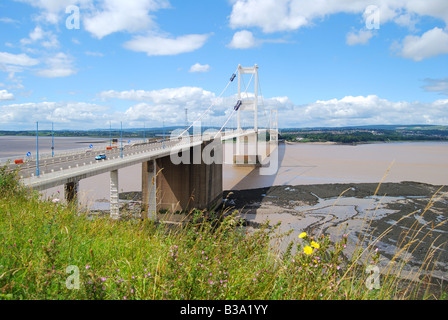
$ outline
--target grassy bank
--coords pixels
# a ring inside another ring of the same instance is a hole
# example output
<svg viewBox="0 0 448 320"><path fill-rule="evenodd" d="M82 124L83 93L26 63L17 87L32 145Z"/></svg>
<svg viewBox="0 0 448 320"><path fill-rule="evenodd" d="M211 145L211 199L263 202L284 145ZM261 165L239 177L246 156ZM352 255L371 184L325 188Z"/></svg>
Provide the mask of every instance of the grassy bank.
<svg viewBox="0 0 448 320"><path fill-rule="evenodd" d="M239 299L403 299L416 298L417 290L420 298L425 289L423 282L411 286L392 275L382 276L376 275L374 266L379 256L374 249L362 252L368 259L370 268L359 264L361 252L348 260L344 256L347 237L334 242L324 235L317 237L304 233L290 245L285 252L280 253L275 244L283 235L277 232L277 228L266 225L249 234L230 211L221 221L203 219L205 213L197 211L190 213L195 216L193 222L181 227L131 219L119 221L113 221L107 218L90 219L76 209L56 201L42 201L34 194L20 187L13 173L2 170L0 176L0 299Z"/></svg>

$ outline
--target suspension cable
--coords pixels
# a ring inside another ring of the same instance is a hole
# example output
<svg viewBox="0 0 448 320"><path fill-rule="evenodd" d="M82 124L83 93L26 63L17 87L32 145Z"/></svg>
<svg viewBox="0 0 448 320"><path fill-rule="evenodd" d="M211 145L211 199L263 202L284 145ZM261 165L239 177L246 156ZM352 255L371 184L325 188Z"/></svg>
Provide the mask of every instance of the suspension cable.
<svg viewBox="0 0 448 320"><path fill-rule="evenodd" d="M216 138L218 134L219 135L233 115L238 109L239 108L234 108L224 124L215 136L214 138ZM246 87L243 76L242 78L243 82L243 83L245 87L245 93L247 99L248 97L247 90L250 85L252 80L253 80L254 75L253 73Z"/></svg>
<svg viewBox="0 0 448 320"><path fill-rule="evenodd" d="M215 140L216 138L221 132L233 115L237 110L235 109L234 108L224 124L221 128L216 134L214 137Z"/></svg>
<svg viewBox="0 0 448 320"><path fill-rule="evenodd" d="M247 91L254 76L254 75L253 73L249 81L247 86L246 86L244 81L244 77L241 77L241 78L243 82L244 87L245 85L245 92L244 92L246 96L246 98L249 98L247 92Z"/></svg>
<svg viewBox="0 0 448 320"><path fill-rule="evenodd" d="M190 126L181 133L178 137L179 137L185 134L184 133L188 132L191 127L196 123L202 119L205 115L207 113L211 110L211 108L215 106L217 100L222 96L229 86L233 81L235 77L234 76L238 70L238 67L237 69L232 75L232 76L224 89L221 93L209 107L206 111L202 113L199 118L194 121Z"/></svg>
<svg viewBox="0 0 448 320"><path fill-rule="evenodd" d="M266 128L268 128L268 124L270 129L271 124L271 119L267 117L266 111L264 103L264 97L261 88L261 83L262 82L258 81L258 85L260 92L260 94L262 102L262 107L265 118L265 120L267 124Z"/></svg>

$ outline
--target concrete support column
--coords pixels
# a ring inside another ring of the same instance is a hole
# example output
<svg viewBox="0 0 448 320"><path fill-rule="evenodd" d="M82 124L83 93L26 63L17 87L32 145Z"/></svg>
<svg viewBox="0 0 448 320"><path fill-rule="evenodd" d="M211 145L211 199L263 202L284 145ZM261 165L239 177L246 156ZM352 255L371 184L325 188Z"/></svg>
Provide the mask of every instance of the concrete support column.
<svg viewBox="0 0 448 320"><path fill-rule="evenodd" d="M270 120L270 141L278 141L278 110L276 109L272 110L271 109Z"/></svg>
<svg viewBox="0 0 448 320"><path fill-rule="evenodd" d="M142 163L142 219L148 219L152 220L157 221L157 178L156 165L155 160L151 160L146 162Z"/></svg>
<svg viewBox="0 0 448 320"><path fill-rule="evenodd" d="M236 148L236 153L234 156L234 162L233 160L235 166L259 166L258 155L258 133L249 134L244 136L237 137Z"/></svg>
<svg viewBox="0 0 448 320"><path fill-rule="evenodd" d="M248 145L247 147L248 153L247 153L249 157L248 163L252 164L256 164L257 163L258 151L258 135L259 134L255 133L248 136Z"/></svg>
<svg viewBox="0 0 448 320"><path fill-rule="evenodd" d="M238 136L236 139L236 155L244 155L245 153L245 146L247 142L247 136Z"/></svg>
<svg viewBox="0 0 448 320"><path fill-rule="evenodd" d="M110 217L113 219L118 219L120 215L119 210L119 191L118 174L118 170L115 170L110 172Z"/></svg>
<svg viewBox="0 0 448 320"><path fill-rule="evenodd" d="M190 153L186 159L190 159L189 163L174 164L169 156L157 159L156 163L157 177L157 210L166 209L171 212L182 211L189 211L194 208L199 209L208 209L222 202L222 143L211 145L210 142L204 142L198 151L202 154L201 163L194 163L194 148L184 151ZM203 157L206 153L208 157ZM217 164L214 160L219 160ZM205 163L204 158L207 158Z"/></svg>
<svg viewBox="0 0 448 320"><path fill-rule="evenodd" d="M68 203L78 204L77 203L77 198L79 186L79 181L76 180L76 181L66 183L64 186L65 198Z"/></svg>

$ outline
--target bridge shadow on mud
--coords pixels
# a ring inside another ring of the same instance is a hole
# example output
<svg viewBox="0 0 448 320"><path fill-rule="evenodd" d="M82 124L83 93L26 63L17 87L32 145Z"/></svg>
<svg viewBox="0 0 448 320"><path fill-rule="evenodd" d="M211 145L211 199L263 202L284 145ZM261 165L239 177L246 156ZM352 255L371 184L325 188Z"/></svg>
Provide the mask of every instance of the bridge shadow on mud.
<svg viewBox="0 0 448 320"><path fill-rule="evenodd" d="M261 170L263 167L254 167L247 173L247 168L241 169L241 174L245 176L228 190L224 190L223 195L224 202L221 209L227 212L237 210L241 213L256 213L256 210L261 207L263 203L275 200L276 204L283 205L287 205L292 201L296 200L300 192L300 197L307 201L314 202L318 199L306 192L302 192L295 186L293 190L287 187L297 176L293 175L286 180L282 179L281 185L275 185L276 179L281 171L284 172L289 170L291 166L296 167L304 167L305 169L302 174L314 166L305 166L298 164L294 164L288 163L286 170L284 164L286 149L285 143L280 143L277 148L278 152L277 170L271 170L276 171L271 174L262 174ZM268 163L264 167L271 166L276 164ZM294 191L294 192L285 191L284 189ZM276 160L271 158L271 162Z"/></svg>

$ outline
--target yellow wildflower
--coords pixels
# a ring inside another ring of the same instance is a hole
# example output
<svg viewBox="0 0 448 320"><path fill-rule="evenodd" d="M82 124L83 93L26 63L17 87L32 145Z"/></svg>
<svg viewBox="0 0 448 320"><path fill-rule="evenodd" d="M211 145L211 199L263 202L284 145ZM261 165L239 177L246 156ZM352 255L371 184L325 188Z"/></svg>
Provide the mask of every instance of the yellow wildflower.
<svg viewBox="0 0 448 320"><path fill-rule="evenodd" d="M306 237L307 236L306 232L302 232L298 237L301 239Z"/></svg>
<svg viewBox="0 0 448 320"><path fill-rule="evenodd" d="M312 254L313 250L310 246L305 246L303 250L305 254L309 255Z"/></svg>
<svg viewBox="0 0 448 320"><path fill-rule="evenodd" d="M317 249L321 248L320 247L320 245L314 241L311 241L311 246Z"/></svg>

